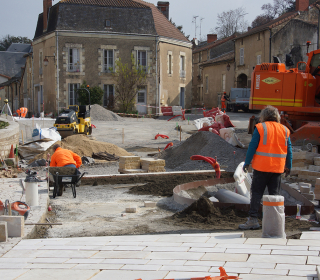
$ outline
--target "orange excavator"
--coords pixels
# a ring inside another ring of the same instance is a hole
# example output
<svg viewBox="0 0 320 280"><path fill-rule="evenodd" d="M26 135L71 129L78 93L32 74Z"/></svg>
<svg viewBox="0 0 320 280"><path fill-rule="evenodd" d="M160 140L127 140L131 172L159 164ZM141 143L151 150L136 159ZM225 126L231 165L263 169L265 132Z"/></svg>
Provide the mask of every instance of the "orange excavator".
<svg viewBox="0 0 320 280"><path fill-rule="evenodd" d="M314 51L308 52L311 42L307 41L307 50L308 62L298 62L296 68L292 68L287 71L284 63L264 63L256 66L252 74L251 97L250 95L249 109L254 110L262 110L266 105L271 105L278 108L281 113L281 123L289 128L291 133L291 141L293 145L304 145L305 140L313 145L317 145L320 149L320 49ZM256 121L254 115L250 120L248 129L248 133L252 134Z"/></svg>

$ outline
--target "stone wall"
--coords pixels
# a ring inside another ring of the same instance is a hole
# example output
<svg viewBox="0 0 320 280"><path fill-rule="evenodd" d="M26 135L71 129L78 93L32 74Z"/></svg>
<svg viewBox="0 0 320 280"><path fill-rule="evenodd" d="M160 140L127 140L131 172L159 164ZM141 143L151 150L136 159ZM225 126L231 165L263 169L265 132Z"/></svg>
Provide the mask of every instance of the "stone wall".
<svg viewBox="0 0 320 280"><path fill-rule="evenodd" d="M4 129L0 129L0 155L2 158L6 158L9 156L12 144L15 149L16 145L19 145L19 125L17 122L9 121L8 120L4 118L0 118L0 121L4 121L9 122L9 126Z"/></svg>

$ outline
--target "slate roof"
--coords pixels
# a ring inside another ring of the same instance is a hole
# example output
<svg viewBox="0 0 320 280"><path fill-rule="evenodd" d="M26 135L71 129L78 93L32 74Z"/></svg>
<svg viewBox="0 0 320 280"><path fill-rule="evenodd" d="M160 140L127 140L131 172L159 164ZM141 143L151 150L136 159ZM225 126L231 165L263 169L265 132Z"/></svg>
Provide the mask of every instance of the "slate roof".
<svg viewBox="0 0 320 280"><path fill-rule="evenodd" d="M27 53L31 51L31 44L19 43L12 43L6 51L11 52L22 52Z"/></svg>
<svg viewBox="0 0 320 280"><path fill-rule="evenodd" d="M201 65L205 67L206 66L208 66L217 63L234 61L235 55L234 50L224 53L218 56L203 63Z"/></svg>
<svg viewBox="0 0 320 280"><path fill-rule="evenodd" d="M139 0L62 0L50 8L49 15L48 25L46 33L52 32L56 30L67 31L115 33L128 34L151 35L155 36L157 35L184 41L189 42L178 29L174 27L158 9L152 4ZM43 30L43 12L39 16L34 39L44 35ZM111 28L105 28L105 20L111 20Z"/></svg>
<svg viewBox="0 0 320 280"><path fill-rule="evenodd" d="M228 37L223 39L217 40L208 44L205 44L195 48L193 51L193 53L197 53L202 51L205 50L210 49L225 43L226 42L231 41L231 43L233 38L234 40L237 36L238 35L234 34Z"/></svg>
<svg viewBox="0 0 320 280"><path fill-rule="evenodd" d="M8 77L20 77L21 75L21 67L25 67L26 58L23 56L27 53L19 52L15 52L1 51L0 54L0 73Z"/></svg>

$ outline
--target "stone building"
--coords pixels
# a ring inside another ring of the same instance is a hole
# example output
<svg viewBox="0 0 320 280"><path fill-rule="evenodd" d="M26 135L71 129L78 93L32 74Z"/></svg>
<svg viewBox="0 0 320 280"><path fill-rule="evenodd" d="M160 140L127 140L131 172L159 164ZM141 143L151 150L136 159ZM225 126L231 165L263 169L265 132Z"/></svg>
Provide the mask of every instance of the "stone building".
<svg viewBox="0 0 320 280"><path fill-rule="evenodd" d="M234 35L221 40L217 40L217 34L208 34L206 43L202 45L198 46L193 49L193 104L194 106L210 108L219 106L221 97L224 91L229 92L234 82L234 44L233 40L236 36Z"/></svg>
<svg viewBox="0 0 320 280"><path fill-rule="evenodd" d="M159 9L152 4L139 0L62 0L52 7L52 0L43 0L44 11L39 16L33 44L34 70L34 93L33 106L35 112L45 111L45 113L58 112L69 105L77 104L77 89L84 81L91 86L99 86L104 90L103 106L108 107L112 101L115 94L115 84L112 72L115 70L117 60L121 59L121 63L131 63L132 54L136 64L143 66L147 72L147 80L145 85L138 90L136 104L136 109L142 114L159 112L160 105L181 105L188 108L191 104L191 89L192 45L188 40L159 10L164 10L169 16L169 2L161 2Z"/></svg>

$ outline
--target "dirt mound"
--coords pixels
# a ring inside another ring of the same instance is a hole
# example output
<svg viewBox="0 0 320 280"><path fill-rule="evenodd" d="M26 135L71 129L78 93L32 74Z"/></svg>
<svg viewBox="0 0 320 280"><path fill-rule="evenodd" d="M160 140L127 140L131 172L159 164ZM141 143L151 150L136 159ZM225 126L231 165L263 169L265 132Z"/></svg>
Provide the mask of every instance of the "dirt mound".
<svg viewBox="0 0 320 280"><path fill-rule="evenodd" d="M92 121L121 121L122 119L123 118L119 116L113 112L108 110L101 106L97 104L95 104L91 106L90 116Z"/></svg>
<svg viewBox="0 0 320 280"><path fill-rule="evenodd" d="M208 156L214 158L216 157L221 169L232 172L234 172L237 166L245 159L246 153L246 149L234 147L219 136L210 132L197 132L190 137L180 145L169 148L162 152L157 158L165 159L166 163L166 167L174 171L191 170L213 170L212 166L208 163L201 161L193 161L189 159L193 155L197 155Z"/></svg>
<svg viewBox="0 0 320 280"><path fill-rule="evenodd" d="M215 207L213 203L206 197L202 197L184 210L175 214L171 217L174 221L180 224L192 224L194 223L199 224L214 225L216 229L230 229L235 227L244 222L244 218L247 217L247 213L234 209L234 207L222 208L224 209Z"/></svg>
<svg viewBox="0 0 320 280"><path fill-rule="evenodd" d="M128 156L132 155L125 150L113 144L92 140L88 137L84 135L78 134L80 135L74 135L67 137L61 141L56 142L56 144L60 144L62 148L71 150L80 156L86 156L91 157L93 153L105 152L119 156ZM47 151L43 152L35 157L29 161L29 164L34 161L41 158L46 159L49 152L50 158L53 153L52 145Z"/></svg>

